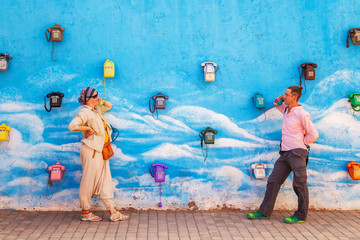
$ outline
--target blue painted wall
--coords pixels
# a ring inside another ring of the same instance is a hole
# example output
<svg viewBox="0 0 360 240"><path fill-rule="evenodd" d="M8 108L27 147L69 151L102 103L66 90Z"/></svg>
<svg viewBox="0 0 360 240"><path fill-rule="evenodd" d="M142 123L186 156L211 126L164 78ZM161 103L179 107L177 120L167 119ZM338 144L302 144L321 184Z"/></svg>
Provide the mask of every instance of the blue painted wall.
<svg viewBox="0 0 360 240"><path fill-rule="evenodd" d="M81 135L66 128L81 106L76 102L82 88L92 85L103 96L102 67L106 58L115 62L116 74L107 87L107 97L115 106L106 116L120 132L118 140L113 144L116 154L110 161L115 190L115 201L120 207L155 208L159 200L159 187L148 174L149 165L159 162L168 165L166 184L162 184L164 208L180 208L205 209L227 207L246 209L255 208L260 204L265 190L266 180L250 180L249 167L252 163L261 162L269 164L268 175L278 155L282 115L274 109L259 113L250 99L257 92L263 93L268 108L274 98L283 93L288 86L298 85L299 80L297 67L304 62L314 62L318 64L315 81L306 81L307 92L299 101L311 115L321 137L312 147L308 169L311 207L330 209L359 209L359 183L350 189L346 184L346 163L351 160L360 162L360 125L347 100L348 93L359 92L358 80L360 76L359 61L360 47L352 45L346 49L346 34L349 29L359 27L360 2L354 0L286 1L275 0L271 1L248 0L240 1L139 1L21 1L1 0L0 5L1 26L0 31L0 51L13 55L8 71L0 73L0 122L12 127L10 144L0 152L0 208L29 209L80 209L77 197L81 174L79 155ZM54 197L50 200L45 199L48 176L44 169L58 161L67 167L62 182L54 182ZM63 42L54 44L58 62L51 61L51 43L47 43L43 31L57 23L61 24L65 29ZM204 90L199 89L202 72L200 64L206 61L216 62L220 67L215 80ZM204 163L198 133L208 126L217 129L216 144L208 148L208 159ZM295 208L297 204L290 177L285 183L279 195L276 208ZM168 95L167 109L159 112L159 120L154 120L148 110L148 99L159 92ZM46 112L43 106L43 97L52 90L65 93L62 107ZM102 207L101 201L94 199L94 205Z"/></svg>

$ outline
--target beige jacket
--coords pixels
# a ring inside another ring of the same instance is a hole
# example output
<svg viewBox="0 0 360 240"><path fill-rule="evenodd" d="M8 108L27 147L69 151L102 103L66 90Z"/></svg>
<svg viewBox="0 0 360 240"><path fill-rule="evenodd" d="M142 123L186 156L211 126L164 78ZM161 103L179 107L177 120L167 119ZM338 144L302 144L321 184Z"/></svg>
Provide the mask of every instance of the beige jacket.
<svg viewBox="0 0 360 240"><path fill-rule="evenodd" d="M70 131L74 131L77 127L82 126L86 126L91 127L93 131L97 133L97 135L93 134L87 138L85 138L86 131L81 131L84 137L81 141L82 143L95 150L101 152L103 148L105 139L105 130L102 121L103 119L107 125L107 130L109 137L110 141L112 141L111 137L112 129L110 125L104 117L102 113L99 105L96 105L93 110L90 106L85 105L77 114L75 118L71 121L68 127Z"/></svg>

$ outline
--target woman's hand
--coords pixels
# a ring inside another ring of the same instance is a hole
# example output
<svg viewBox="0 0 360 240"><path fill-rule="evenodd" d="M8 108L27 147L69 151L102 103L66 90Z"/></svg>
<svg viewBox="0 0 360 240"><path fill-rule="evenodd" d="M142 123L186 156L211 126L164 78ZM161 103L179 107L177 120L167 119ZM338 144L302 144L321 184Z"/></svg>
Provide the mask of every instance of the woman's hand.
<svg viewBox="0 0 360 240"><path fill-rule="evenodd" d="M85 137L87 138L95 134L96 135L97 135L95 131L92 131L94 130L90 128L90 129L86 131L86 133Z"/></svg>

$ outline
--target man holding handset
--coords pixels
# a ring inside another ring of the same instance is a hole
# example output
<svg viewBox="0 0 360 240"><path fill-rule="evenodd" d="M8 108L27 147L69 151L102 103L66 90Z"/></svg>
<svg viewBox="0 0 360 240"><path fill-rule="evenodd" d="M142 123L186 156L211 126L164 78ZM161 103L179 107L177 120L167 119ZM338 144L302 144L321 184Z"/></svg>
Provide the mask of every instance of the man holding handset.
<svg viewBox="0 0 360 240"><path fill-rule="evenodd" d="M273 211L276 199L281 186L292 171L293 173L293 188L298 198L298 208L293 215L283 220L286 223L300 223L306 221L309 203L309 197L307 181L307 174L306 170L308 155L307 147L316 141L319 136L310 116L298 103L301 96L302 88L295 86L288 87L284 94L279 96L274 102L275 107L283 114L282 133L280 155L279 159L275 162L274 168L268 180L265 196L259 210L253 213L246 214L249 219L265 219L270 217ZM278 102L283 98L284 104L279 105Z"/></svg>

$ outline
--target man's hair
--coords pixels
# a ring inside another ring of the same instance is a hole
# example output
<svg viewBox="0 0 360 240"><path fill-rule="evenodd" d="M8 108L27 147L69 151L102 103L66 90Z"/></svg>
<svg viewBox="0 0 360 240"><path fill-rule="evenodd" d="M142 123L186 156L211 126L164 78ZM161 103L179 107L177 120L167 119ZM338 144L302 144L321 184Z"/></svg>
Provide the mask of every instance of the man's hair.
<svg viewBox="0 0 360 240"><path fill-rule="evenodd" d="M294 95L298 96L297 97L297 100L298 102L302 94L302 91L303 87L293 86L287 88L291 90L291 94Z"/></svg>

